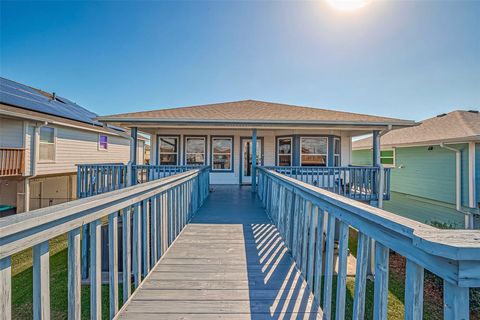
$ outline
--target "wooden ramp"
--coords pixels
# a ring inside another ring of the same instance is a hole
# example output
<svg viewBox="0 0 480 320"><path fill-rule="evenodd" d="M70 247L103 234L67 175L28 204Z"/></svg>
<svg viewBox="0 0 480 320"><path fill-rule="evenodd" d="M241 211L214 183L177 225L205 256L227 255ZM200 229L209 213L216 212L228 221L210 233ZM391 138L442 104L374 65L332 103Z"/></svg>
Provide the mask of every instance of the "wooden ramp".
<svg viewBox="0 0 480 320"><path fill-rule="evenodd" d="M311 295L276 229L270 222L259 202L247 187L229 186L217 186L205 204L189 225L183 231L118 316L121 319L235 319L321 319L321 311Z"/></svg>

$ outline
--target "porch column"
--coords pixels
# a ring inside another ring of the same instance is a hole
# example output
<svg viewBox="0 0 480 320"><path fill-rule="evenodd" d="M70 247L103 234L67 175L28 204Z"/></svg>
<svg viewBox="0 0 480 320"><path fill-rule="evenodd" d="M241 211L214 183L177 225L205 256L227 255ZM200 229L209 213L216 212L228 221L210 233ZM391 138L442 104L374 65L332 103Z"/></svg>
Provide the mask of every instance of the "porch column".
<svg viewBox="0 0 480 320"><path fill-rule="evenodd" d="M130 152L130 160L128 166L128 168L130 172L130 184L128 185L135 185L137 181L136 176L136 171L132 170L132 166L136 165L137 163L138 141L138 131L136 127L132 127L131 130Z"/></svg>
<svg viewBox="0 0 480 320"><path fill-rule="evenodd" d="M257 129L253 129L252 132L252 178L252 192L256 192L256 169L257 149Z"/></svg>
<svg viewBox="0 0 480 320"><path fill-rule="evenodd" d="M374 131L373 132L373 160L372 164L376 167L380 165L380 131L376 130Z"/></svg>
<svg viewBox="0 0 480 320"><path fill-rule="evenodd" d="M158 165L157 158L158 153L157 148L157 134L155 133L156 134L152 134L150 140L150 165Z"/></svg>

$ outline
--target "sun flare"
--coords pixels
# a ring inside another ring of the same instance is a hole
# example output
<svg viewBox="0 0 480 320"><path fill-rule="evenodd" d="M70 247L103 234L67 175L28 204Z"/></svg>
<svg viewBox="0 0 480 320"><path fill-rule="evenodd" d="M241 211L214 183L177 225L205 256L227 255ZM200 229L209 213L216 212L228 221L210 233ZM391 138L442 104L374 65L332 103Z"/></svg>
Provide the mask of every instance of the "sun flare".
<svg viewBox="0 0 480 320"><path fill-rule="evenodd" d="M330 5L337 9L342 10L349 10L349 11L358 9L363 7L368 4L371 0L326 0Z"/></svg>

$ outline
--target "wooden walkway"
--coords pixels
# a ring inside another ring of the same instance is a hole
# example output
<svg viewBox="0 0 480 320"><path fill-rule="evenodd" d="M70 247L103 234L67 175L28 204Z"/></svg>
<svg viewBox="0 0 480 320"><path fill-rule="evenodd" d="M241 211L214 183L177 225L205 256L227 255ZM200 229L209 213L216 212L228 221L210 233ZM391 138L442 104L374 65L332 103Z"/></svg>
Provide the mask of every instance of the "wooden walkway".
<svg viewBox="0 0 480 320"><path fill-rule="evenodd" d="M308 290L304 281L287 251L276 229L271 223L260 204L248 187L228 186L213 186L214 190L205 204L191 222L183 231L118 316L119 319L184 319L231 319L236 320L251 319L255 320L278 319L321 319L321 311Z"/></svg>

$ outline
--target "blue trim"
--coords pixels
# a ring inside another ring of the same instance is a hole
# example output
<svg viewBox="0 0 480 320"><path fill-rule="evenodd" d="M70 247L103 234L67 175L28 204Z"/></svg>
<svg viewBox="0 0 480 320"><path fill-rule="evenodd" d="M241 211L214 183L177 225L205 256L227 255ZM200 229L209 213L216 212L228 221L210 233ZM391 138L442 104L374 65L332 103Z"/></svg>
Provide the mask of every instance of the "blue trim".
<svg viewBox="0 0 480 320"><path fill-rule="evenodd" d="M327 139L327 161L327 166L334 166L334 137L332 136L328 136Z"/></svg>
<svg viewBox="0 0 480 320"><path fill-rule="evenodd" d="M182 150L183 152L183 164L186 165L187 165L186 160L186 142L187 138L204 138L205 144L205 159L204 157L205 162L203 165L208 165L209 158L208 151L208 136L206 135L183 135L183 142L182 140L183 146ZM198 165L201 166L203 166L202 165Z"/></svg>
<svg viewBox="0 0 480 320"><path fill-rule="evenodd" d="M180 159L182 149L181 146L182 142L181 141L181 136L179 135L173 135L157 134L157 146L156 165L161 165L160 162L160 149L159 147L160 137L172 137L177 138L177 157L175 166L176 165L180 165L181 162Z"/></svg>

